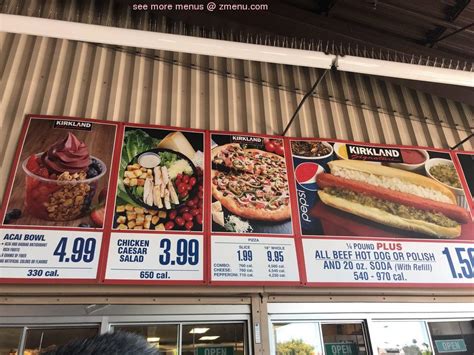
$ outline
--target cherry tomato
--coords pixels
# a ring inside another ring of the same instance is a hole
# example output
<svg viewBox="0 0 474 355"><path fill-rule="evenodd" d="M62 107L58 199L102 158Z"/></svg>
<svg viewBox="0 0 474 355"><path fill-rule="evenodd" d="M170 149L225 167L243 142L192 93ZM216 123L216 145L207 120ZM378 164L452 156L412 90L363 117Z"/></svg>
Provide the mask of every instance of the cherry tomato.
<svg viewBox="0 0 474 355"><path fill-rule="evenodd" d="M185 223L185 227L187 230L191 230L192 229L194 224L193 223L192 221L189 221Z"/></svg>
<svg viewBox="0 0 474 355"><path fill-rule="evenodd" d="M186 191L187 191L186 185L182 183L178 185L178 193L180 194Z"/></svg>
<svg viewBox="0 0 474 355"><path fill-rule="evenodd" d="M189 210L189 207L182 207L179 209L179 213L181 214L185 214L183 213L189 212L190 208Z"/></svg>
<svg viewBox="0 0 474 355"><path fill-rule="evenodd" d="M187 191L191 191L193 187L192 186L188 184L187 187Z"/></svg>
<svg viewBox="0 0 474 355"><path fill-rule="evenodd" d="M169 212L169 216L168 214L169 219L173 220L175 219L177 215L177 211L175 210L171 210L173 211Z"/></svg>
<svg viewBox="0 0 474 355"><path fill-rule="evenodd" d="M275 148L275 146L272 142L268 142L270 143L265 144L265 150L269 152L274 152Z"/></svg>
<svg viewBox="0 0 474 355"><path fill-rule="evenodd" d="M183 175L182 180L183 182L187 184L188 183L190 178L189 177L188 175Z"/></svg>
<svg viewBox="0 0 474 355"><path fill-rule="evenodd" d="M202 214L199 214L195 216L195 219L196 223L201 224L202 224Z"/></svg>
<svg viewBox="0 0 474 355"><path fill-rule="evenodd" d="M177 179L181 180L183 175L182 173L178 173L176 179Z"/></svg>
<svg viewBox="0 0 474 355"><path fill-rule="evenodd" d="M284 155L284 148L282 146L278 146L275 150L275 154L282 156Z"/></svg>
<svg viewBox="0 0 474 355"><path fill-rule="evenodd" d="M183 213L182 218L183 216L184 220L188 221L192 221L193 217L191 213L187 212L185 213Z"/></svg>
<svg viewBox="0 0 474 355"><path fill-rule="evenodd" d="M265 145L271 142L272 141L268 138L264 138L263 142L264 144Z"/></svg>
<svg viewBox="0 0 474 355"><path fill-rule="evenodd" d="M186 206L190 207L194 207L195 203L193 200L189 200L186 202Z"/></svg>
<svg viewBox="0 0 474 355"><path fill-rule="evenodd" d="M182 199L186 197L188 195L188 191L183 191L185 192L179 193L179 197Z"/></svg>
<svg viewBox="0 0 474 355"><path fill-rule="evenodd" d="M200 214L200 213L199 209L195 208L197 209L192 209L190 212L190 213L192 216L196 216L196 215Z"/></svg>
<svg viewBox="0 0 474 355"><path fill-rule="evenodd" d="M201 190L202 191L198 191L198 197L199 199L203 199L203 191Z"/></svg>
<svg viewBox="0 0 474 355"><path fill-rule="evenodd" d="M190 178L188 183L192 186L193 186L195 185L197 181L196 176L195 178L194 176Z"/></svg>
<svg viewBox="0 0 474 355"><path fill-rule="evenodd" d="M204 186L200 185L199 184L198 191L202 191L201 192L203 191L203 187Z"/></svg>
<svg viewBox="0 0 474 355"><path fill-rule="evenodd" d="M166 230L170 230L174 228L174 224L175 225L173 221L169 221L164 224L166 225L164 225Z"/></svg>
<svg viewBox="0 0 474 355"><path fill-rule="evenodd" d="M181 227L184 226L185 222L185 221L181 216L177 216L179 217L176 217L175 222L177 225Z"/></svg>

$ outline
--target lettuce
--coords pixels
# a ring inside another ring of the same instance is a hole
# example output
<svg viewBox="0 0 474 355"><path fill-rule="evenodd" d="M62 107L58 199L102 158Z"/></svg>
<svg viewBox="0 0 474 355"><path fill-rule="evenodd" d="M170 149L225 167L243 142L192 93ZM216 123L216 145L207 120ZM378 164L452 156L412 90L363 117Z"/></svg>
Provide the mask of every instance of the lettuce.
<svg viewBox="0 0 474 355"><path fill-rule="evenodd" d="M126 131L124 137L124 141L122 149L119 177L118 185L117 198L126 203L135 204L133 200L129 196L126 191L122 179L127 166L132 160L136 156L140 153L157 147L160 140L152 137L141 129L131 129Z"/></svg>
<svg viewBox="0 0 474 355"><path fill-rule="evenodd" d="M159 154L162 164L163 164L168 168L170 168L173 163L178 160L178 156L176 154L169 152L160 152Z"/></svg>

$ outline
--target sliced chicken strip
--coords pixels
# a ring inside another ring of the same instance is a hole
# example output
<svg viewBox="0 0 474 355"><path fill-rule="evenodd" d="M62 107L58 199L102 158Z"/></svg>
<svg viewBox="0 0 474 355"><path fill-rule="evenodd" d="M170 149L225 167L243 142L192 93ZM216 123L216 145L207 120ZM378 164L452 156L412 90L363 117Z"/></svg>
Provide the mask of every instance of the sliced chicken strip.
<svg viewBox="0 0 474 355"><path fill-rule="evenodd" d="M170 193L171 202L176 205L179 204L179 199L175 189L171 181L169 181L168 184L168 189Z"/></svg>
<svg viewBox="0 0 474 355"><path fill-rule="evenodd" d="M164 203L165 207L167 210L171 209L170 197L170 193L168 189L165 189Z"/></svg>

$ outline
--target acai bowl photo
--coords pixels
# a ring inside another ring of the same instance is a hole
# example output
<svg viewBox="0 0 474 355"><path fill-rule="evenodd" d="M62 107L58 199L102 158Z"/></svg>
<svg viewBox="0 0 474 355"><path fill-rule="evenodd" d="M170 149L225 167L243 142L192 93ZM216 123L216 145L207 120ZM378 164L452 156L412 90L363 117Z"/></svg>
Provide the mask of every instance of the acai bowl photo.
<svg viewBox="0 0 474 355"><path fill-rule="evenodd" d="M110 171L109 167L112 160L116 130L116 125L52 117L33 118L26 123L27 127L18 161L5 214L2 223L10 225L51 226L81 228L99 228L103 226Z"/></svg>

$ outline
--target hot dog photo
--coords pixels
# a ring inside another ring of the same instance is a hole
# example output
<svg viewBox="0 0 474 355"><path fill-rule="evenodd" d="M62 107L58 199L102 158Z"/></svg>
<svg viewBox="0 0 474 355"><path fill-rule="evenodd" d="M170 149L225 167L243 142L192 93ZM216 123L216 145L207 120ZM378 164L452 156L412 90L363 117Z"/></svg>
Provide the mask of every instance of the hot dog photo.
<svg viewBox="0 0 474 355"><path fill-rule="evenodd" d="M405 147L373 146L363 144L332 142L312 140L290 140L295 177L302 236L316 235L411 238L454 239L469 240L473 239L473 219L469 209L469 204L456 168L448 152Z"/></svg>

